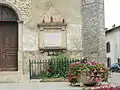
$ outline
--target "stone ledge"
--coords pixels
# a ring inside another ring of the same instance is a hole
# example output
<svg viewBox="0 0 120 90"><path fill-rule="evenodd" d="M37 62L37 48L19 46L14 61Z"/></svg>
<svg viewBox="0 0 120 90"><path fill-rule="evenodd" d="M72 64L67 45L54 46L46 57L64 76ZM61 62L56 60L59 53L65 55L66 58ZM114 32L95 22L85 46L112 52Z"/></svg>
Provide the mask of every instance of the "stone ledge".
<svg viewBox="0 0 120 90"><path fill-rule="evenodd" d="M35 82L68 82L68 79L60 78L54 78L46 79L48 78L44 79L34 79L30 81Z"/></svg>

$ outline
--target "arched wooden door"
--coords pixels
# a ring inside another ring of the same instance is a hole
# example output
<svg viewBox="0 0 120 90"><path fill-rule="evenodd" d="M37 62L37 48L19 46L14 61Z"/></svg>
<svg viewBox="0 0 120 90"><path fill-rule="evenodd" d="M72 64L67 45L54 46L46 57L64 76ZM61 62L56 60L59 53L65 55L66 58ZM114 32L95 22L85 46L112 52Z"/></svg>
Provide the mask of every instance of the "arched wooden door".
<svg viewBox="0 0 120 90"><path fill-rule="evenodd" d="M18 69L18 62L17 58L18 56L17 57L18 45L18 26L17 22L18 18L17 14L10 8L6 6L0 4L0 71L17 71Z"/></svg>

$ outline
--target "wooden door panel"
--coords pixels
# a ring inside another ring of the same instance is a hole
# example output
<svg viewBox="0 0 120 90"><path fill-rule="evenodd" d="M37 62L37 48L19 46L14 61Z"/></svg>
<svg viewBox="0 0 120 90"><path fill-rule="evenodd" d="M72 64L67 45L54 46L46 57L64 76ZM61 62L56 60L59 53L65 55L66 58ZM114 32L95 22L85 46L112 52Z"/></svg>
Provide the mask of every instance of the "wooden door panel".
<svg viewBox="0 0 120 90"><path fill-rule="evenodd" d="M3 70L4 64L2 57L2 53L0 51L0 71Z"/></svg>
<svg viewBox="0 0 120 90"><path fill-rule="evenodd" d="M2 20L2 6L0 4L0 20Z"/></svg>
<svg viewBox="0 0 120 90"><path fill-rule="evenodd" d="M0 7L0 71L8 70L9 71L13 70L17 70L18 65L17 62L18 64L17 60L18 62L17 58L18 44L18 25L16 21L18 20L18 16L14 10L10 8L5 5L1 4Z"/></svg>
<svg viewBox="0 0 120 90"><path fill-rule="evenodd" d="M3 49L5 56L5 60L4 58L5 62L5 66L6 70L17 70L18 63L17 60L17 50L18 52L17 48L18 44L17 39L17 33L18 35L17 28L17 23L7 23L9 24L5 24L5 26L3 24L4 28L2 31L3 35L3 45L4 45ZM5 27L8 26L10 28Z"/></svg>
<svg viewBox="0 0 120 90"><path fill-rule="evenodd" d="M4 67L3 63L2 54L2 39L1 26L1 22L0 25L0 71L2 71ZM0 17L1 19L1 15ZM0 8L1 8L1 7L0 6ZM1 11L0 10L0 12L1 12Z"/></svg>
<svg viewBox="0 0 120 90"><path fill-rule="evenodd" d="M6 66L4 67L9 68L16 68L18 64L16 54L6 54L5 56L6 60L5 63L6 61Z"/></svg>
<svg viewBox="0 0 120 90"><path fill-rule="evenodd" d="M15 49L11 50L5 50L4 53L9 54L17 54L17 50Z"/></svg>
<svg viewBox="0 0 120 90"><path fill-rule="evenodd" d="M17 26L18 28L17 23L13 22L15 23L7 22L8 23L4 22L0 25L2 25L1 31L2 37L1 41L2 41L1 56L2 60L1 58L2 61L1 61L3 65L2 67L4 67L4 70L7 71L14 71L12 70L16 71L18 67L17 53L18 49L18 40L17 36L18 38L18 33L17 28Z"/></svg>
<svg viewBox="0 0 120 90"><path fill-rule="evenodd" d="M6 24L7 23L3 24L2 32L3 36L3 40L4 48L17 48L18 43L17 40L18 33L17 30L17 23L10 23ZM8 29L8 27L9 27L9 28Z"/></svg>

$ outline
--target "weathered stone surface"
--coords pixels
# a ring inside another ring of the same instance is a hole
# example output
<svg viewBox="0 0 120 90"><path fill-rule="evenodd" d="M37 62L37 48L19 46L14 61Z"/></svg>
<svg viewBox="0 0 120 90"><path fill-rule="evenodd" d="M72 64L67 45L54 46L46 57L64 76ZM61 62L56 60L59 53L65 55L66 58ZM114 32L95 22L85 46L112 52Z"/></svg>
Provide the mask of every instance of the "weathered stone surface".
<svg viewBox="0 0 120 90"><path fill-rule="evenodd" d="M38 50L38 31L39 31L36 27L32 29L31 30L29 26L29 28L25 27L24 26L23 35L23 50L26 51Z"/></svg>
<svg viewBox="0 0 120 90"><path fill-rule="evenodd" d="M68 24L67 29L67 49L70 50L75 50L82 51L82 29L80 24Z"/></svg>
<svg viewBox="0 0 120 90"><path fill-rule="evenodd" d="M87 4L98 3L100 4L101 2L103 5L104 1L105 0L82 0L84 4Z"/></svg>
<svg viewBox="0 0 120 90"><path fill-rule="evenodd" d="M0 0L0 2L7 1L5 0Z"/></svg>
<svg viewBox="0 0 120 90"><path fill-rule="evenodd" d="M95 1L97 0L82 0L84 1L82 9L82 14L83 20L82 18L83 22L82 20L83 23L82 28L83 41L82 39L83 44L82 42L83 46L83 52L84 56L88 57L89 60L95 60L104 62L105 60L106 55L105 52L105 36L104 32L105 34L104 29L104 9L103 9L104 7L103 0Z"/></svg>

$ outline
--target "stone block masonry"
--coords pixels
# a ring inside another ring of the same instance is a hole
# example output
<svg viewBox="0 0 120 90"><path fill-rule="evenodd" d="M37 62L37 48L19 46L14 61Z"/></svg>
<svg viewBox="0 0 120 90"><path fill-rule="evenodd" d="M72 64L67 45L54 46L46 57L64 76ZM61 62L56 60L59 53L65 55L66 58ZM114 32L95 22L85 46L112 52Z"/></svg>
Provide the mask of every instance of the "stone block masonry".
<svg viewBox="0 0 120 90"><path fill-rule="evenodd" d="M83 55L86 57L88 57L88 60L92 60L97 61L104 62L106 61L105 46L105 38L104 23L104 4L103 0L83 0L81 12L82 12L82 36L83 40L82 41L83 51Z"/></svg>

